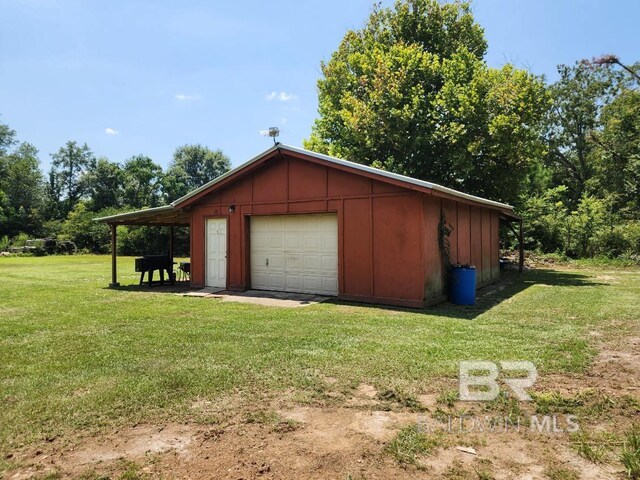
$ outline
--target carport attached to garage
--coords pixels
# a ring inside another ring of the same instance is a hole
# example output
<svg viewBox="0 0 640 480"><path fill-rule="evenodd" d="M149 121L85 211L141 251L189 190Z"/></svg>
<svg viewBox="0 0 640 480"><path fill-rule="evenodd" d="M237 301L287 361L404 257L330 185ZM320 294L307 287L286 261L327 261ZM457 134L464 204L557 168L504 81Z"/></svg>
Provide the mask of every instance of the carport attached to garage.
<svg viewBox="0 0 640 480"><path fill-rule="evenodd" d="M347 300L419 307L446 299L445 276L449 263L472 263L476 268L479 287L499 279L499 221L519 221L511 206L460 192L431 183L285 145L278 144L244 164L159 210L120 215L102 220L109 223L142 215L151 222L153 216L177 215L189 219L191 235L191 285L196 288L210 286L236 290L259 289L334 295ZM444 231L449 231L448 238L441 238Z"/></svg>

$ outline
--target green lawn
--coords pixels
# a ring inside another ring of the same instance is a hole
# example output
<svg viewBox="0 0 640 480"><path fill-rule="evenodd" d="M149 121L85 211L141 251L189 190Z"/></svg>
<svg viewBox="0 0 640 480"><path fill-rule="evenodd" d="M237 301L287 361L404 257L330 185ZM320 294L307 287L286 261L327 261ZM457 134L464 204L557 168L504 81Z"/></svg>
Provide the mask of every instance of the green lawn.
<svg viewBox="0 0 640 480"><path fill-rule="evenodd" d="M211 399L238 392L249 396L264 393L273 395L292 387L302 398L320 394L327 389L348 389L363 381L382 389L392 388L412 393L424 390L438 377L456 377L458 360L531 360L542 373L584 370L593 356L590 331L624 334L624 325L636 327L640 308L640 269L584 269L573 271L536 271L514 276L508 286L483 298L474 308L445 305L420 311L330 303L295 309L264 307L168 294L106 289L110 276L110 257L76 256L71 257L1 258L0 266L0 450L5 451L27 443L73 431L85 431L130 422L168 418L182 419L194 414L189 407L196 398ZM136 283L131 257L119 260L122 284ZM336 384L328 385L327 377L336 378Z"/></svg>

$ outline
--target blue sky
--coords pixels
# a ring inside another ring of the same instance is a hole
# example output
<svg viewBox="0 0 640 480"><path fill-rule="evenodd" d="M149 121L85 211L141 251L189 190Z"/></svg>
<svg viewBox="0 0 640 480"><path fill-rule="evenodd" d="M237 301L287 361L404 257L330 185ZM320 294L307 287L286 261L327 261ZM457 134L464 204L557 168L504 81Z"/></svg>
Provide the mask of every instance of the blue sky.
<svg viewBox="0 0 640 480"><path fill-rule="evenodd" d="M316 81L320 76L319 61L328 59L348 29L361 27L370 12L372 0L246 1L41 0L0 0L0 120L18 131L19 138L33 143L39 150L44 169L50 163L49 155L70 139L88 143L95 153L120 162L133 154L144 153L166 167L176 146L198 142L224 151L236 166L270 146L270 140L259 135L259 130L277 125L282 131L280 141L299 147L308 135L317 111ZM554 80L556 64L613 52L629 63L638 61L640 3L636 0L475 0L475 17L485 29L489 45L488 63L495 67L510 62Z"/></svg>

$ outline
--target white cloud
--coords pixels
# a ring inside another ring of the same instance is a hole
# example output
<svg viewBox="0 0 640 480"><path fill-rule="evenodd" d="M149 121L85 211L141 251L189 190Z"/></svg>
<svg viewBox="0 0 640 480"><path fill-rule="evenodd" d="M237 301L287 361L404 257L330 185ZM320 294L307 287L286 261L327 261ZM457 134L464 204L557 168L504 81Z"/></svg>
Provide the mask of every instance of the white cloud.
<svg viewBox="0 0 640 480"><path fill-rule="evenodd" d="M119 133L119 131L113 128L108 127L106 128L105 129L105 134L110 135L118 135Z"/></svg>
<svg viewBox="0 0 640 480"><path fill-rule="evenodd" d="M179 93L175 95L175 99L181 101L191 101L200 100L202 97L199 95L195 94L195 95L180 93Z"/></svg>
<svg viewBox="0 0 640 480"><path fill-rule="evenodd" d="M270 101L276 100L284 102L288 102L289 101L294 100L298 97L294 94L290 94L283 91L279 93L275 91L271 92L265 96L265 100Z"/></svg>

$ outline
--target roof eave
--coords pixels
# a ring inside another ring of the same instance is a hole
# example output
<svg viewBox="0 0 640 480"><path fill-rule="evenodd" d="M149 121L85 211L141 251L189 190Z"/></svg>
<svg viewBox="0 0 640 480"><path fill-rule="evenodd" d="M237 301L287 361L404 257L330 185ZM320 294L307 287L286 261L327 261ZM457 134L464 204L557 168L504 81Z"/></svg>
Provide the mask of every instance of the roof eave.
<svg viewBox="0 0 640 480"><path fill-rule="evenodd" d="M93 221L107 223L117 223L121 221L125 221L128 219L138 218L141 216L152 216L149 214L158 214L171 211L178 210L172 205L166 205L164 206L156 207L127 212L104 217L93 218Z"/></svg>

